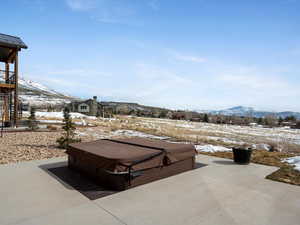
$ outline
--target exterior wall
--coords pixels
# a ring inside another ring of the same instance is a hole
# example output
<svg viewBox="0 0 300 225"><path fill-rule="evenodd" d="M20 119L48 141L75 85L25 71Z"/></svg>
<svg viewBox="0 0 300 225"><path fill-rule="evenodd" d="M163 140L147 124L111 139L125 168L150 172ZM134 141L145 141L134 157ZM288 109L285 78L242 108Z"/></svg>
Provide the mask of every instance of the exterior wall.
<svg viewBox="0 0 300 225"><path fill-rule="evenodd" d="M89 105L85 103L80 103L82 104L79 104L77 109L79 113L89 113L90 111L90 106Z"/></svg>
<svg viewBox="0 0 300 225"><path fill-rule="evenodd" d="M71 112L77 112L85 114L89 116L100 116L101 114L102 108L101 104L97 102L97 98L95 97L92 98L94 99L90 99L85 101L78 102L78 101L71 102L68 106ZM83 106L84 108L81 107Z"/></svg>
<svg viewBox="0 0 300 225"><path fill-rule="evenodd" d="M90 100L90 115L93 116L97 116L98 106L97 98L95 95L92 100L91 102Z"/></svg>

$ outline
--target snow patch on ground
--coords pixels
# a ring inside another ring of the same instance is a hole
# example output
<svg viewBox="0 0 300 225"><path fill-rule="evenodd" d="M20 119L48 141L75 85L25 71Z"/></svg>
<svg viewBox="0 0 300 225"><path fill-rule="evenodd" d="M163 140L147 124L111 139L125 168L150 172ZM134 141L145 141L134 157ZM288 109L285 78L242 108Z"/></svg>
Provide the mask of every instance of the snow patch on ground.
<svg viewBox="0 0 300 225"><path fill-rule="evenodd" d="M269 144L253 144L252 147L254 149L261 150L270 151L271 147Z"/></svg>
<svg viewBox="0 0 300 225"><path fill-rule="evenodd" d="M169 139L169 137L162 136L158 136L144 133L142 132L130 130L116 130L118 131L114 131L113 134L115 136L123 136L136 137L149 138L163 140Z"/></svg>
<svg viewBox="0 0 300 225"><path fill-rule="evenodd" d="M35 112L35 116L37 117L50 118L63 119L63 112ZM95 120L98 118L93 116L89 116L79 113L70 113L71 118L74 119L88 119ZM23 112L23 115L28 116L29 116L29 112Z"/></svg>
<svg viewBox="0 0 300 225"><path fill-rule="evenodd" d="M36 120L41 123L54 124L60 124L64 123L60 120Z"/></svg>
<svg viewBox="0 0 300 225"><path fill-rule="evenodd" d="M195 145L196 150L200 152L212 152L210 153L219 152L223 152L232 151L232 149L221 146L209 145Z"/></svg>
<svg viewBox="0 0 300 225"><path fill-rule="evenodd" d="M164 140L169 139L169 137L159 136L148 134L142 132L130 130L118 130L111 132L107 133L103 133L99 131L98 131L95 129L89 128L84 131L85 132L79 131L75 131L75 134L78 136L92 136L97 139L110 138L122 136L123 137L138 137L155 139Z"/></svg>
<svg viewBox="0 0 300 225"><path fill-rule="evenodd" d="M299 171L300 171L300 156L296 156L294 157L288 158L283 160L283 162L285 162L296 167L294 168Z"/></svg>
<svg viewBox="0 0 300 225"><path fill-rule="evenodd" d="M225 142L235 144L243 144L242 142L249 144L262 143L269 142L267 141L278 143L287 143L300 144L300 129L290 129L286 127L278 128L253 127L222 124L218 124L195 122L191 122L175 120L166 119L146 118L138 117L138 123L144 127L156 129L163 126L170 127L174 127L174 129L188 129L194 132L199 132L200 136L206 133L209 134L206 136L214 136L219 139L220 138L228 138L222 141Z"/></svg>

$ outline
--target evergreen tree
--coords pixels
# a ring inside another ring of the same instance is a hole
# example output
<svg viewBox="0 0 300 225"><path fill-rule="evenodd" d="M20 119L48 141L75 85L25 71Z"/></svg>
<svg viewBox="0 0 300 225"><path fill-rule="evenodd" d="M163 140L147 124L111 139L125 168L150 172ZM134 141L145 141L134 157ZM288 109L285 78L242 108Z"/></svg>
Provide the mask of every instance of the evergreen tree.
<svg viewBox="0 0 300 225"><path fill-rule="evenodd" d="M284 122L284 119L281 117L279 117L278 122L279 126L280 125Z"/></svg>
<svg viewBox="0 0 300 225"><path fill-rule="evenodd" d="M33 131L37 129L38 129L37 123L35 115L35 108L33 107L31 107L30 112L30 116L28 118L28 127Z"/></svg>
<svg viewBox="0 0 300 225"><path fill-rule="evenodd" d="M207 123L209 123L209 118L207 114L204 114L204 118L203 121Z"/></svg>
<svg viewBox="0 0 300 225"><path fill-rule="evenodd" d="M165 111L161 111L159 114L159 118L166 118L167 116L167 112Z"/></svg>
<svg viewBox="0 0 300 225"><path fill-rule="evenodd" d="M75 134L76 127L72 121L70 114L70 110L67 108L65 108L63 112L64 114L64 118L63 120L64 124L62 127L62 128L65 132L64 131L63 136L57 139L57 143L58 143L60 148L64 148L66 149L69 145L71 143L79 142L82 140L74 138Z"/></svg>
<svg viewBox="0 0 300 225"><path fill-rule="evenodd" d="M289 122L295 122L296 121L296 117L294 116L288 116L288 118L287 116L285 120Z"/></svg>
<svg viewBox="0 0 300 225"><path fill-rule="evenodd" d="M264 123L262 122L264 122L262 117L260 117L259 119L258 117L257 123L261 125Z"/></svg>

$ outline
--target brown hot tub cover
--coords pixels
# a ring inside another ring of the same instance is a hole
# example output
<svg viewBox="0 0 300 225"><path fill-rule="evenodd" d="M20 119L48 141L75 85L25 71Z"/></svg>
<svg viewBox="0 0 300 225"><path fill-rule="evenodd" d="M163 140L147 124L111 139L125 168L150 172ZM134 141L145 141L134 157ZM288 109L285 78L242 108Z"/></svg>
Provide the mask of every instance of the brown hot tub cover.
<svg viewBox="0 0 300 225"><path fill-rule="evenodd" d="M150 170L156 168L156 174L158 172L157 168L170 167L173 175L175 172L174 168L170 166L175 164L179 172L187 170L186 166L191 169L194 167L194 161L196 153L194 146L190 144L182 144L166 142L161 140L157 140L141 138L130 138L128 139L104 139L91 142L71 144L67 151L69 158L69 167L86 172L95 177L99 177L103 172L113 174L129 174L129 184L131 181L131 175L140 171ZM153 177L152 180L156 180Z"/></svg>

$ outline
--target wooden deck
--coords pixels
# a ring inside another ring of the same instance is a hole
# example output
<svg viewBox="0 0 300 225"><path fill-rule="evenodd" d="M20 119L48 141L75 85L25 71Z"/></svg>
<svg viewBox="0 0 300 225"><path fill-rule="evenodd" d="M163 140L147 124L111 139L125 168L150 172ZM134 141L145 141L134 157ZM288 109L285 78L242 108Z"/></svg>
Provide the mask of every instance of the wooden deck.
<svg viewBox="0 0 300 225"><path fill-rule="evenodd" d="M15 88L15 84L10 84L0 83L0 88L4 88L13 89Z"/></svg>

